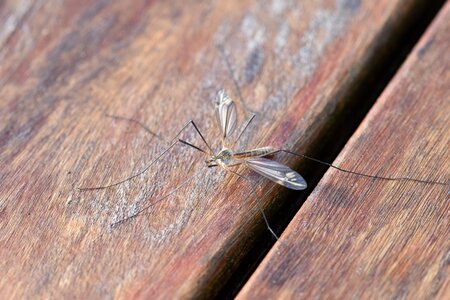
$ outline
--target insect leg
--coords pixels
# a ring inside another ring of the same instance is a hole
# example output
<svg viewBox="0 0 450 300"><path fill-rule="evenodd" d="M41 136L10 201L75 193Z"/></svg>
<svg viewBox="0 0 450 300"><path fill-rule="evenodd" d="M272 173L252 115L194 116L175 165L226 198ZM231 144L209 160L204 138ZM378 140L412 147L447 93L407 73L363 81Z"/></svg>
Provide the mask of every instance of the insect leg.
<svg viewBox="0 0 450 300"><path fill-rule="evenodd" d="M277 150L272 154L279 152L284 152L292 155L310 160L327 166L335 169L339 171L347 173L361 176L376 179L394 181L409 181L421 183L427 183L441 185L449 185L449 183L431 180L431 181L419 179L408 177L387 177L375 175L371 175L358 172L346 169L336 166L332 164L315 158L302 154L283 149Z"/></svg>
<svg viewBox="0 0 450 300"><path fill-rule="evenodd" d="M163 137L159 134L154 132L141 122L135 119L121 116L107 114L106 112L105 116L118 120L122 120L135 123L137 124L141 127L148 133L158 138L163 141L165 141Z"/></svg>
<svg viewBox="0 0 450 300"><path fill-rule="evenodd" d="M142 170L139 172L129 177L119 181L107 185L95 187L87 187L77 188L81 191L94 190L99 190L108 188L116 186L139 176L146 172L149 169L164 155L171 149L179 142L177 138L189 125L192 125L205 143L208 147L210 149L211 149L205 139L201 133L193 120L191 120L187 123L183 127L171 141L171 144Z"/></svg>
<svg viewBox="0 0 450 300"><path fill-rule="evenodd" d="M178 139L179 142L197 150L206 154L207 154L207 152L197 146L196 146L193 144L183 140L182 139Z"/></svg>
<svg viewBox="0 0 450 300"><path fill-rule="evenodd" d="M279 239L279 237L270 226L268 219L263 209L262 203L260 198L256 192L255 185L255 183L253 182L248 178L228 168L225 168L226 171L230 172L235 175L249 183L252 189L253 194L254 194L257 201L258 208L260 211L262 215L265 222L267 228L270 232L276 239L276 240L281 242L283 245L287 246L284 242Z"/></svg>
<svg viewBox="0 0 450 300"><path fill-rule="evenodd" d="M168 142L159 134L154 132L141 122L135 119L121 116L106 114L104 115L106 116L114 119L127 121L135 123L142 127L146 132L158 138L166 143ZM194 145L183 140L179 139L180 142L198 150L204 153L206 153L204 150Z"/></svg>
<svg viewBox="0 0 450 300"><path fill-rule="evenodd" d="M182 187L189 183L192 179L196 178L203 174L202 170L199 170L192 176L180 184L174 189L168 193L157 200L147 205L140 209L135 213L122 219L111 224L111 228L114 228L128 221L137 217L142 214L149 209L160 202L161 202L173 194L177 191Z"/></svg>
<svg viewBox="0 0 450 300"><path fill-rule="evenodd" d="M256 114L252 113L251 112L251 116L247 121L245 125L234 142L234 145L239 141L242 135L245 131L256 116Z"/></svg>
<svg viewBox="0 0 450 300"><path fill-rule="evenodd" d="M225 52L223 45L219 44L215 44L216 47L220 53L225 63L228 72L232 80L234 85L240 102L247 111L251 111L246 105L244 101L242 96L240 87L234 74L232 66Z"/></svg>
<svg viewBox="0 0 450 300"><path fill-rule="evenodd" d="M246 112L250 112L251 116L248 119L248 120L238 136L234 142L234 145L238 142L240 138L246 130L257 114L248 108L242 96L241 90L237 80L234 74L232 66L225 51L224 47L220 44L216 44L216 47L222 56L229 74L234 84L236 92L238 96L239 100Z"/></svg>

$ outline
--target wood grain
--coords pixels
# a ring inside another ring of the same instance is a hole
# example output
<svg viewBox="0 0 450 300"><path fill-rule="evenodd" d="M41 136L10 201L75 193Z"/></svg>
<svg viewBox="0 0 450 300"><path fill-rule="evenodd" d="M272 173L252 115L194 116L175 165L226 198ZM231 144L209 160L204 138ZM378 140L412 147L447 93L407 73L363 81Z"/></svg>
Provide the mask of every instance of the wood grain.
<svg viewBox="0 0 450 300"><path fill-rule="evenodd" d="M259 115L242 143L253 146L268 145L313 153L325 144L323 137L329 133L350 103L355 102L352 92L376 66L409 19L427 5L428 1L356 1L352 0L322 1L232 1L64 1L1 1L0 8L0 183L0 298L185 298L213 296L225 285L259 236L268 235L247 184L220 170L205 170L203 155L181 145L175 148L146 174L115 188L91 192L78 192L77 187L107 184L136 173L163 150L165 142L147 133L135 124L106 118L104 114L115 114L139 120L168 140L189 120L193 118L216 149L218 132L213 112L214 93L222 86L233 92L233 85L222 58L214 47L216 43L225 45L248 107ZM144 205L161 197L197 172L202 172L173 196L153 207L149 213L112 230L109 224L131 214ZM277 188L263 200L269 214L292 202L282 200L285 190ZM181 137L201 146L201 141L190 128ZM312 174L295 160L281 157L282 162L299 167L303 174ZM259 191L263 194L274 185L263 182ZM420 193L411 187L404 193ZM430 163L426 169L433 170L437 163Z"/></svg>
<svg viewBox="0 0 450 300"><path fill-rule="evenodd" d="M440 185L374 180L342 173L333 169L329 170L283 234L282 239L294 247L287 254L281 255L274 250L269 254L239 294L237 299L450 299L450 221L449 174L450 158L449 152L450 138L450 58L447 53L450 46L450 2L445 6L359 128L336 160L335 164L364 173L394 176L405 176L447 182L444 186Z"/></svg>

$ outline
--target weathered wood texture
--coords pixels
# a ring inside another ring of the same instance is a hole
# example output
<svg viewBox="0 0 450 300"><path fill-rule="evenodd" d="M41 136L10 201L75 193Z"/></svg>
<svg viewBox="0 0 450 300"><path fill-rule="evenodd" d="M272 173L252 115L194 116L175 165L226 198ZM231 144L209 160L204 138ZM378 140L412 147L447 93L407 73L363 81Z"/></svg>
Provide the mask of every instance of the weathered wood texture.
<svg viewBox="0 0 450 300"><path fill-rule="evenodd" d="M346 174L330 169L310 196L281 237L293 248L284 255L271 251L240 293L237 299L266 299L271 298L316 299L450 299L450 221L449 175L450 157L449 153L450 137L450 59L448 52L450 45L450 2L445 7L421 40L340 155L334 163L345 168L372 174L406 176L447 182L447 186L406 182L393 182L369 179Z"/></svg>
<svg viewBox="0 0 450 300"><path fill-rule="evenodd" d="M0 165L0 298L52 298L148 297L167 298L213 295L227 281L258 235L267 234L248 185L219 170L204 168L203 155L180 145L146 174L115 188L91 192L79 192L76 188L114 182L140 170L163 149L164 143L133 124L106 118L105 113L134 117L166 137L171 137L190 119L196 120L208 139L218 146L218 131L213 113L213 95L222 85L233 91L232 81L214 44L223 43L230 57L249 108L260 113L246 141L253 146L270 144L313 153L351 99L351 92L374 66L384 46L394 39L408 17L425 5L428 1L359 1L355 0L317 1L195 1L24 1L1 1L0 12ZM203 173L143 216L114 229L109 225L170 191L197 170ZM392 185L385 191L399 190L408 193L429 193L421 187ZM283 200L268 201L283 189L278 189L263 201L273 210L284 204ZM182 137L203 147L191 127ZM421 170L437 170L441 161L433 160ZM424 134L416 138L434 139L438 136ZM322 225L319 232L327 232L329 225ZM390 174L398 164L383 171ZM362 156L359 152L348 164L358 159ZM416 144L419 153L428 152ZM284 159L294 166L297 161ZM272 185L264 185L262 193Z"/></svg>

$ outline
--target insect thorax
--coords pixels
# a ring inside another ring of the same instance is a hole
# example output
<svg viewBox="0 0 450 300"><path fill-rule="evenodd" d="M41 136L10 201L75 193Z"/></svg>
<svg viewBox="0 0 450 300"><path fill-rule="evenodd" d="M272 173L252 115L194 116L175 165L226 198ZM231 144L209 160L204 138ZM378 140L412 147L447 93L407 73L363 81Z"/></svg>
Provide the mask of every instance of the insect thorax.
<svg viewBox="0 0 450 300"><path fill-rule="evenodd" d="M216 164L224 166L228 166L231 165L235 163L234 155L233 151L227 148L223 148L217 155L212 156L210 160L212 162L213 160Z"/></svg>

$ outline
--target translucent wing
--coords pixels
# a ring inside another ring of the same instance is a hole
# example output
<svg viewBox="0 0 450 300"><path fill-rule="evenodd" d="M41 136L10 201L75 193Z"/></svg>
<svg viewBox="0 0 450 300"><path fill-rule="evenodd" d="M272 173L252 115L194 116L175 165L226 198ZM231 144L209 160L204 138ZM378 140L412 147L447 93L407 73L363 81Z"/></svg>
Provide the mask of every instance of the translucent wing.
<svg viewBox="0 0 450 300"><path fill-rule="evenodd" d="M217 94L216 114L222 134L224 139L225 138L230 135L231 135L236 126L237 120L237 114L236 107L233 101L224 90L219 90Z"/></svg>
<svg viewBox="0 0 450 300"><path fill-rule="evenodd" d="M279 184L291 189L296 190L302 190L307 188L307 184L303 177L295 171L291 169L287 166L275 161L263 158L249 158L244 161L244 164L254 171L262 175Z"/></svg>

